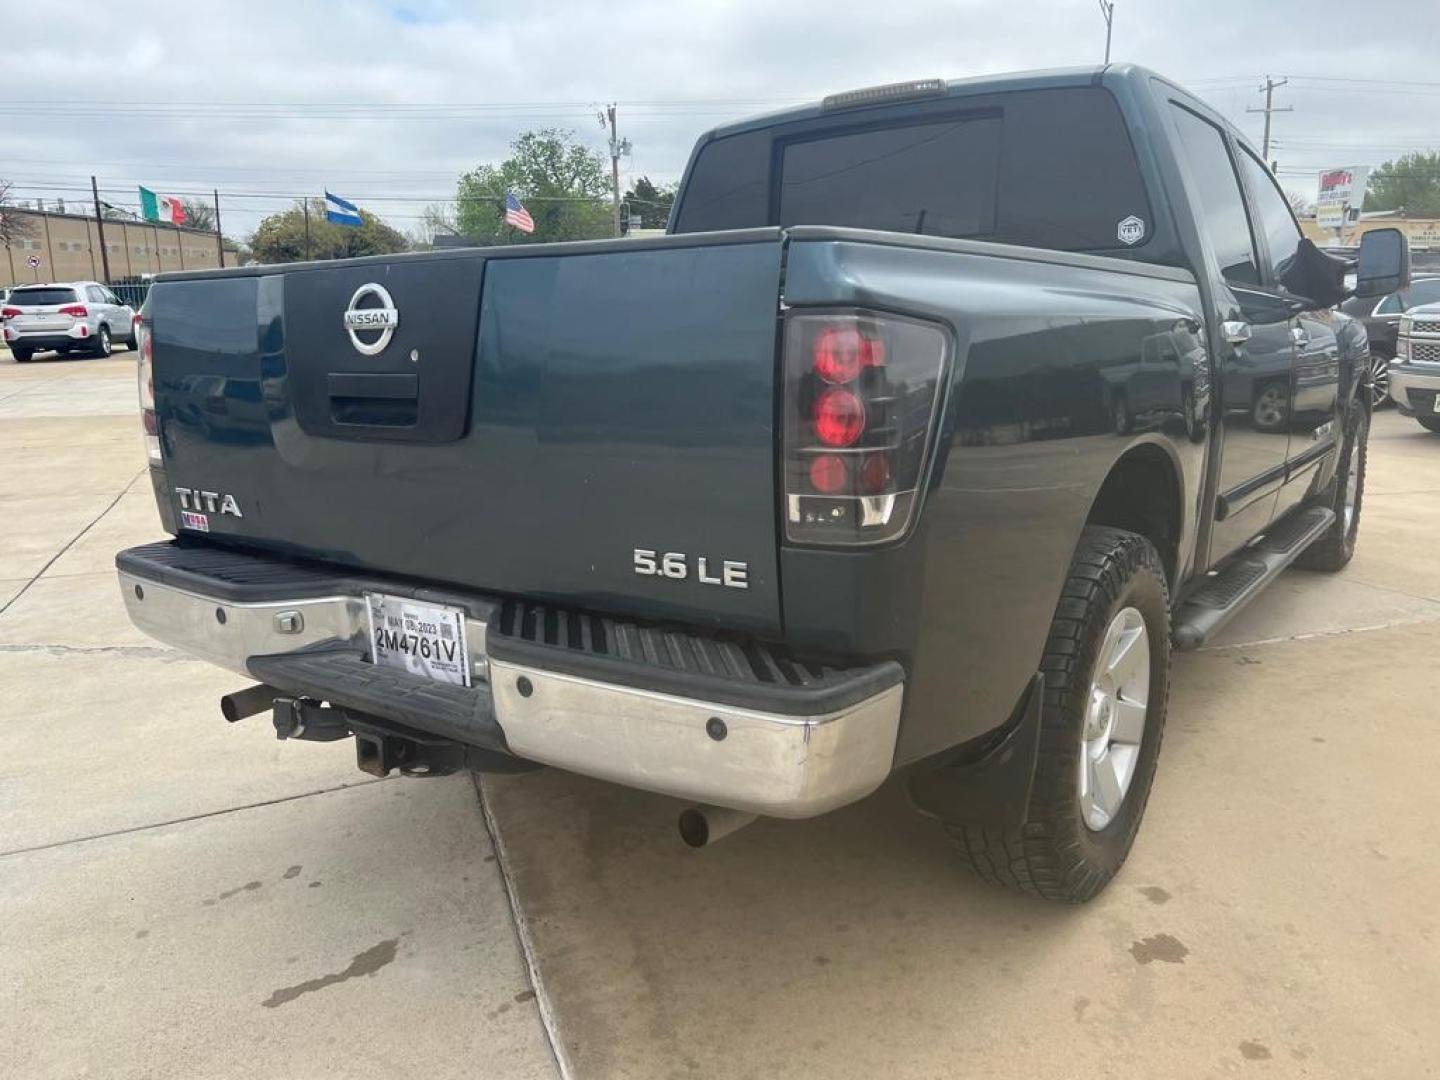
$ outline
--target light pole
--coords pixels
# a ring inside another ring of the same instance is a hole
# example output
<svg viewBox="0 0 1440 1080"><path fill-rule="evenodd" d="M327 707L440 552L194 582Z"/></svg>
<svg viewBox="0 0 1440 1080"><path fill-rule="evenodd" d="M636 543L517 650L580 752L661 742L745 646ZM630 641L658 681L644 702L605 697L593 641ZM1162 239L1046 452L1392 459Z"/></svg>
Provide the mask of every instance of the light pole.
<svg viewBox="0 0 1440 1080"><path fill-rule="evenodd" d="M1106 37L1104 63L1108 65L1110 61L1112 26L1115 3L1111 0L1098 0L1100 9L1106 24Z"/></svg>

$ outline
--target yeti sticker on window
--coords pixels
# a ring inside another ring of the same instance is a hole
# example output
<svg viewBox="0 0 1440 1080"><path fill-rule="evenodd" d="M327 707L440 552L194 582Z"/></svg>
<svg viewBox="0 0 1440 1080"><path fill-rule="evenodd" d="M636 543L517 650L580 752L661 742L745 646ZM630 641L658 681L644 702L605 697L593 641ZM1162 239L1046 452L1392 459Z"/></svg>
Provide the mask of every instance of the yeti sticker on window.
<svg viewBox="0 0 1440 1080"><path fill-rule="evenodd" d="M1145 223L1141 218L1132 215L1124 218L1117 224L1117 238L1126 245L1130 246L1139 242L1145 237Z"/></svg>

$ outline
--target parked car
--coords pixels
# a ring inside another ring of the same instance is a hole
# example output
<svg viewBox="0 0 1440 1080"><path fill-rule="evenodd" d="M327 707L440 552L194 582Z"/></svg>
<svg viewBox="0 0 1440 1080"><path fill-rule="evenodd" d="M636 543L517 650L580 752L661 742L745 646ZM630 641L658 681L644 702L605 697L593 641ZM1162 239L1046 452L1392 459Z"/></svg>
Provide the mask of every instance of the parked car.
<svg viewBox="0 0 1440 1080"><path fill-rule="evenodd" d="M1389 402L1388 383L1390 362L1395 359L1397 332L1402 313L1413 306L1440 302L1440 275L1416 273L1408 288L1380 297L1352 297L1340 306L1343 311L1363 322L1370 342L1372 397L1375 407Z"/></svg>
<svg viewBox="0 0 1440 1080"><path fill-rule="evenodd" d="M1440 433L1440 302L1409 308L1398 322L1396 358L1389 366L1389 394L1403 414L1414 417L1423 427L1432 432Z"/></svg>
<svg viewBox="0 0 1440 1080"><path fill-rule="evenodd" d="M1359 530L1371 409L1364 328L1339 311L1347 266L1304 239L1284 193L1254 147L1219 114L1175 84L1134 66L873 87L711 132L694 147L666 237L450 251L157 277L142 314L140 403L160 517L173 540L118 553L126 610L141 630L257 682L221 701L228 719L267 713L282 739L354 739L358 765L374 775L554 766L691 800L680 834L699 846L757 814L803 819L858 800L896 773L982 877L1054 900L1085 901L1109 882L1128 854L1147 802L1165 722L1172 648L1195 649L1291 564L1336 572L1351 559ZM1377 229L1363 237L1355 289L1376 297L1408 284L1404 236ZM1257 424L1255 394L1279 386L1279 407Z"/></svg>
<svg viewBox="0 0 1440 1080"><path fill-rule="evenodd" d="M97 282L82 281L19 286L12 289L0 312L3 317L3 337L17 361L28 361L38 351L55 350L63 355L80 350L99 357L110 356L114 343L122 342L135 349L134 311L119 300L109 288Z"/></svg>

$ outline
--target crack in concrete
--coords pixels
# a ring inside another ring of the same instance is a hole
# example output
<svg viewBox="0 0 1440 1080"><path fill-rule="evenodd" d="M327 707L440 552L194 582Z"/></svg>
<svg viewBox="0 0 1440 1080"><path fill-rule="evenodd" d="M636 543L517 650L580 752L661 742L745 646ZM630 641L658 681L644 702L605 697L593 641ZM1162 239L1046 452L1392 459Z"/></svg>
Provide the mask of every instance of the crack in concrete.
<svg viewBox="0 0 1440 1080"><path fill-rule="evenodd" d="M37 652L55 656L108 654L143 659L155 659L167 662L179 662L190 663L201 662L195 657L177 650L158 647L122 645L106 646L74 646L59 644L0 644L0 654L19 654Z"/></svg>
<svg viewBox="0 0 1440 1080"><path fill-rule="evenodd" d="M358 781L232 807L227 807L177 818L19 848L0 852L0 859L151 830L299 800L386 782L394 778L384 777Z"/></svg>
<svg viewBox="0 0 1440 1080"><path fill-rule="evenodd" d="M110 513L146 471L148 466L136 473L107 506L104 510L87 524L44 564L38 572L29 579L23 587L0 608L0 617L12 606L68 551L87 533L106 516Z"/></svg>

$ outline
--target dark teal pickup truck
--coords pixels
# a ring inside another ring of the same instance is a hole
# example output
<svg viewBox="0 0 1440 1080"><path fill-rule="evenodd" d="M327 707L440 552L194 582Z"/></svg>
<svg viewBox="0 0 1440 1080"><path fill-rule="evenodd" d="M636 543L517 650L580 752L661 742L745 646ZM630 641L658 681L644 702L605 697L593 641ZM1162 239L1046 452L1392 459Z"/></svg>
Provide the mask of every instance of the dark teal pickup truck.
<svg viewBox="0 0 1440 1080"><path fill-rule="evenodd" d="M222 700L229 720L267 711L282 739L355 739L360 767L382 775L554 766L694 801L681 833L697 846L755 815L810 817L866 796L893 774L983 876L1053 899L1086 900L1122 865L1141 819L1161 746L1172 648L1195 648L1291 563L1333 572L1349 561L1359 527L1370 404L1364 328L1336 311L1350 270L1363 296L1404 286L1409 256L1399 233L1370 231L1350 267L1303 239L1283 193L1251 145L1202 102L1149 70L1113 67L878 87L710 132L695 146L666 237L505 247L160 276L143 311L140 387L154 489L171 540L118 554L128 612L142 630L258 683Z"/></svg>

